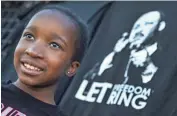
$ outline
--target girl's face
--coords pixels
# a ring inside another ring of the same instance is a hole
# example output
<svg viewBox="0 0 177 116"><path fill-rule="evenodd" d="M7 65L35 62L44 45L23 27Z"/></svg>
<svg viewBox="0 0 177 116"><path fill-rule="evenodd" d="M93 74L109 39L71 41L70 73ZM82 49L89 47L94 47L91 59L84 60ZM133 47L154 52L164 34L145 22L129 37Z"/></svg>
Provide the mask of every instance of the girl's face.
<svg viewBox="0 0 177 116"><path fill-rule="evenodd" d="M71 62L71 59L74 53L75 47L75 42L77 35L77 30L73 22L69 18L58 11L47 10L43 10L38 13L32 17L32 18L26 27L16 48L14 56L14 64L20 81L25 84L31 86L47 86L55 84L60 76L64 73L68 74L68 76L73 76L79 64L78 62Z"/></svg>

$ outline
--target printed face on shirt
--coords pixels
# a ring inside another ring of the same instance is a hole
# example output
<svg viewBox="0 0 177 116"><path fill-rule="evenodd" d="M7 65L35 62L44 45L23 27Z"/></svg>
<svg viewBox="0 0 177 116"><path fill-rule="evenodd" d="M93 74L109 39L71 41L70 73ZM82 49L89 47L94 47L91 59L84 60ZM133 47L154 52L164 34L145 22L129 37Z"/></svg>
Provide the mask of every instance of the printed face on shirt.
<svg viewBox="0 0 177 116"><path fill-rule="evenodd" d="M138 19L135 23L131 31L129 39L129 42L133 44L132 47L134 44L137 48L140 47L141 44L147 39L151 36L152 36L155 30L155 29L159 28L157 27L161 17L159 12L157 11L151 11L153 12L147 13L145 14Z"/></svg>
<svg viewBox="0 0 177 116"><path fill-rule="evenodd" d="M43 10L38 13L32 17L32 18L26 27L16 48L14 55L14 64L20 81L27 85L32 86L47 86L52 85L57 82L58 78L69 70L73 71L72 74L75 74L76 69L78 65L78 62L71 62L71 59L74 53L75 43L77 36L77 29L75 25L71 19L67 16L63 14L59 11L51 10ZM74 75L70 75L68 76L72 76Z"/></svg>

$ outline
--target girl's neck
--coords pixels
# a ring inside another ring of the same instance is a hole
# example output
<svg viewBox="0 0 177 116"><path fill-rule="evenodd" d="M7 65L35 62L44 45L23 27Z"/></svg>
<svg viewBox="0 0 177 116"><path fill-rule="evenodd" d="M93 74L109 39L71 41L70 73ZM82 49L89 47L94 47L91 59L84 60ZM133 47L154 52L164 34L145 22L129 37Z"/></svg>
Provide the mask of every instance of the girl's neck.
<svg viewBox="0 0 177 116"><path fill-rule="evenodd" d="M13 83L14 85L25 92L29 94L35 98L45 103L47 103L52 105L56 105L54 100L54 96L55 88L57 87L53 86L43 87L44 88L34 87L28 86L23 83L18 79L17 81Z"/></svg>

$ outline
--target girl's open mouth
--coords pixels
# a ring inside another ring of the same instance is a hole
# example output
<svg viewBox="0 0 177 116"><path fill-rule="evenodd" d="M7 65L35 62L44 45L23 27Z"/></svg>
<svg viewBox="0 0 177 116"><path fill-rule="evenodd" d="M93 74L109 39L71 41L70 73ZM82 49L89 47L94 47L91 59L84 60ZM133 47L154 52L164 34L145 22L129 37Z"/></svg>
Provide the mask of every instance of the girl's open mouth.
<svg viewBox="0 0 177 116"><path fill-rule="evenodd" d="M32 64L27 63L23 62L25 63L21 63L21 68L22 72L24 72L26 74L34 76L39 75L43 72L43 69L40 68L32 65Z"/></svg>

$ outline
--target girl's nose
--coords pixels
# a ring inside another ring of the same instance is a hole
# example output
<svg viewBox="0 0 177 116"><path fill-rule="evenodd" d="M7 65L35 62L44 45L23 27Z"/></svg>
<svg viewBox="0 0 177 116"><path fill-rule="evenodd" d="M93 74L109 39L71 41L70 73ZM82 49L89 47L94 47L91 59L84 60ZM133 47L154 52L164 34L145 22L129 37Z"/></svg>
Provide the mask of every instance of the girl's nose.
<svg viewBox="0 0 177 116"><path fill-rule="evenodd" d="M25 53L32 57L37 58L43 58L44 57L43 54L42 50L43 52L42 48L39 48L41 47L35 44L32 45L28 48L25 50Z"/></svg>

